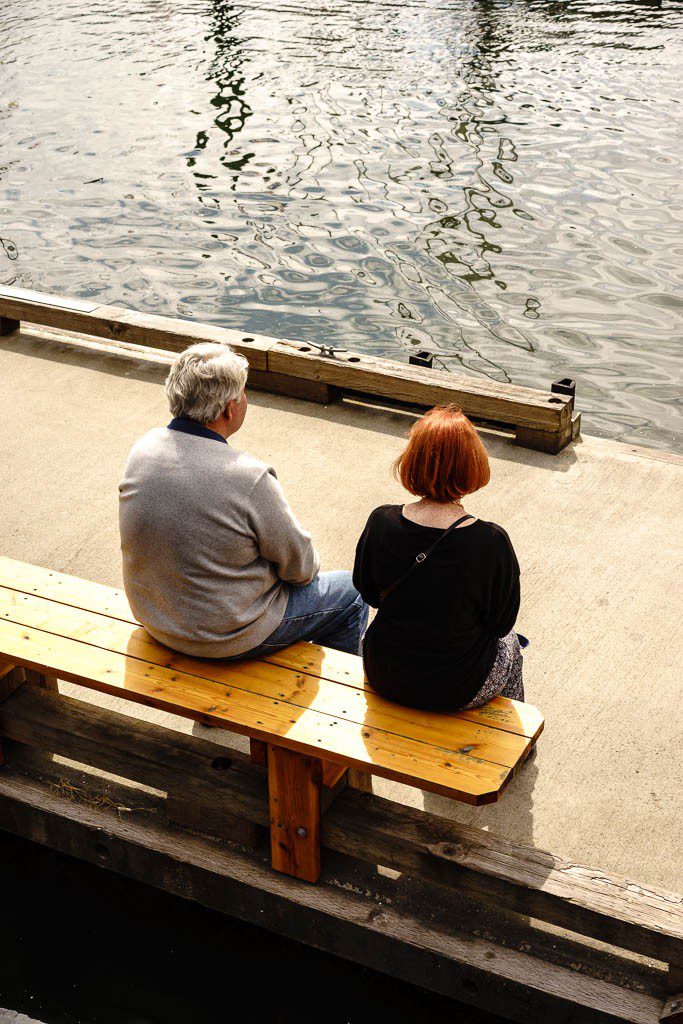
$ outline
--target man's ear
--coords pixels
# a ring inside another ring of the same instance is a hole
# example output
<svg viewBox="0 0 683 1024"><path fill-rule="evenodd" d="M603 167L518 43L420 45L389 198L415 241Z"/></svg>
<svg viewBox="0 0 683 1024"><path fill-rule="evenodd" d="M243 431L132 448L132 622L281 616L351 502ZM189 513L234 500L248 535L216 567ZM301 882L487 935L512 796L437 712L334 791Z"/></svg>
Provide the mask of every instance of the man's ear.
<svg viewBox="0 0 683 1024"><path fill-rule="evenodd" d="M224 411L224 415L229 422L234 418L236 410L236 403L234 400L230 400Z"/></svg>

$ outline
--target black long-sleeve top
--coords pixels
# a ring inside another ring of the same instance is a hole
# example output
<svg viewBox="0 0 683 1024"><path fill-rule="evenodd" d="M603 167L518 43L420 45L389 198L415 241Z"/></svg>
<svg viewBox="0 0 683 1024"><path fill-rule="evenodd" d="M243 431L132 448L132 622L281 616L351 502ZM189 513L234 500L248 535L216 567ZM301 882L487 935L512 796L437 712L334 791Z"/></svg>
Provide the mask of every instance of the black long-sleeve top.
<svg viewBox="0 0 683 1024"><path fill-rule="evenodd" d="M454 710L468 703L480 689L496 658L498 638L512 631L520 604L519 565L507 533L497 524L481 520L454 530L396 589L382 600L380 594L405 573L421 551L426 551L444 531L414 523L404 517L401 505L387 505L374 509L358 542L353 575L354 585L368 604L379 609L365 637L363 655L367 678L373 688L387 698L406 705L437 710Z"/></svg>

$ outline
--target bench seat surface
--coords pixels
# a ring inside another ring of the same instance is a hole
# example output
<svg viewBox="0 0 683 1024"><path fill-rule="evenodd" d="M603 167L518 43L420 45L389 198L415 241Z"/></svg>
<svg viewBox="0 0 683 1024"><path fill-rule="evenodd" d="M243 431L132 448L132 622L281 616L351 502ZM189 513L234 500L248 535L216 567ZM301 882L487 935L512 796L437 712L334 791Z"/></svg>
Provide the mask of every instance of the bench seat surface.
<svg viewBox="0 0 683 1024"><path fill-rule="evenodd" d="M86 686L221 727L267 742L474 804L495 801L543 729L543 718L534 706L500 697L473 711L442 714L406 708L380 698L365 684L361 658L306 643L298 643L266 658L241 662L194 659L172 651L155 641L134 618L122 591L0 556L0 659L39 669Z"/></svg>

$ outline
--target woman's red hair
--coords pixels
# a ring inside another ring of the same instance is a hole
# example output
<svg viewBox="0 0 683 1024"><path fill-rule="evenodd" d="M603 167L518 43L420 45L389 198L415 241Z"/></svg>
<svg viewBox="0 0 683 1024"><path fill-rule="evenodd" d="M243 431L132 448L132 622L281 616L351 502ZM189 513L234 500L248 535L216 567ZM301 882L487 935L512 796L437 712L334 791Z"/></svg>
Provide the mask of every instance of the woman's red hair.
<svg viewBox="0 0 683 1024"><path fill-rule="evenodd" d="M485 486L491 478L487 451L471 422L457 405L434 407L412 426L406 449L396 461L394 469L405 489L414 495L442 503L450 503Z"/></svg>

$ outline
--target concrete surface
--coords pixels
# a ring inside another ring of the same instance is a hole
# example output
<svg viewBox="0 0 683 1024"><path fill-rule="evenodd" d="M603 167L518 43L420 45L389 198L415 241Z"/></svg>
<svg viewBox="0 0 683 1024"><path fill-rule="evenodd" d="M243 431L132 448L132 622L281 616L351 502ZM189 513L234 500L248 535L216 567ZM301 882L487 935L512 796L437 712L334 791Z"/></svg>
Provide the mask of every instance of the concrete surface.
<svg viewBox="0 0 683 1024"><path fill-rule="evenodd" d="M499 522L509 531L522 565L522 608L517 627L533 641L524 663L527 699L541 707L547 720L536 758L524 768L497 806L475 809L376 779L376 790L588 865L629 876L642 883L683 890L681 619L683 458L588 438L555 457L516 448L508 438L482 431L493 460L491 485L464 503L474 514ZM143 361L86 350L22 333L1 340L0 350L0 428L3 441L2 554L114 585L121 583L117 529L117 485L130 445L148 427L169 421L161 385L166 368ZM245 425L234 443L274 465L299 519L312 530L325 568L351 568L357 538L370 511L379 503L402 500L403 492L390 475L390 465L404 443L411 416L343 403L326 408L255 392ZM131 713L130 705L88 692L88 698ZM203 727L175 720L177 727L204 733ZM171 722L171 716L144 711L157 720Z"/></svg>

